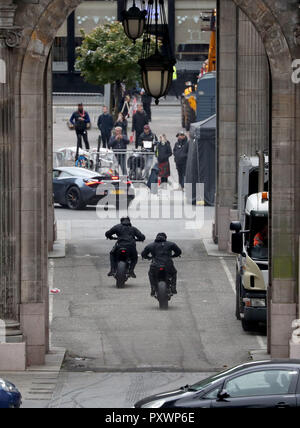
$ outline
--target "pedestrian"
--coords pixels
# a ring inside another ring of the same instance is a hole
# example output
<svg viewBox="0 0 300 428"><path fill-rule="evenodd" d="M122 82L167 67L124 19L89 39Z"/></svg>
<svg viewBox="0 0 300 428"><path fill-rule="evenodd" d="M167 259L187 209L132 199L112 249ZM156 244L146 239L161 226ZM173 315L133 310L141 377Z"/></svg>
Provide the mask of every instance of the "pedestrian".
<svg viewBox="0 0 300 428"><path fill-rule="evenodd" d="M149 122L153 121L152 120L152 114L151 109L152 97L146 93L144 89L142 89L140 95L141 95L141 99L143 106L143 108L146 113L148 117Z"/></svg>
<svg viewBox="0 0 300 428"><path fill-rule="evenodd" d="M147 115L143 109L143 105L142 104L138 104L136 113L133 115L132 128L132 132L134 133L135 139L135 145L137 149L140 135L143 133L145 124L146 125L148 125L149 121Z"/></svg>
<svg viewBox="0 0 300 428"><path fill-rule="evenodd" d="M168 183L168 179L170 175L170 167L169 158L173 155L171 145L167 138L165 134L164 134L159 137L159 141L156 150L156 155L158 160L159 172L159 176L161 179L161 183Z"/></svg>
<svg viewBox="0 0 300 428"><path fill-rule="evenodd" d="M127 136L122 133L122 128L120 127L116 127L115 130L115 135L111 137L108 146L108 148L114 150L115 154L123 175L127 175L126 160L126 155L127 147L129 143Z"/></svg>
<svg viewBox="0 0 300 428"><path fill-rule="evenodd" d="M188 155L189 147L189 143L186 134L182 132L176 135L177 139L177 141L175 145L173 150L176 166L177 169L180 189L182 190L184 189L186 170Z"/></svg>
<svg viewBox="0 0 300 428"><path fill-rule="evenodd" d="M144 126L142 134L140 134L137 145L137 148L141 148L146 154L145 155L145 177L148 178L153 162L155 154L156 147L158 142L157 140L157 136L152 132L150 127L148 124Z"/></svg>
<svg viewBox="0 0 300 428"><path fill-rule="evenodd" d="M107 148L112 132L114 125L114 121L112 115L109 114L107 106L103 106L103 111L101 115L99 116L98 121L98 127L101 133L103 148Z"/></svg>
<svg viewBox="0 0 300 428"><path fill-rule="evenodd" d="M130 95L126 95L124 99L123 98L123 103L120 111L123 115L125 119L128 119L130 116L131 108L130 104L131 100Z"/></svg>
<svg viewBox="0 0 300 428"><path fill-rule="evenodd" d="M122 113L119 113L118 118L114 125L116 127L121 127L123 132L124 133L122 134L127 136L127 132L128 122L125 118Z"/></svg>
<svg viewBox="0 0 300 428"><path fill-rule="evenodd" d="M81 103L79 104L78 105L78 110L73 113L70 119L70 122L75 128L76 133L77 137L77 148L75 158L76 162L78 159L79 153L79 149L82 149L82 138L84 141L86 150L90 150L90 147L88 139L88 134L87 130L91 123L90 118L88 112L85 111L82 103Z"/></svg>

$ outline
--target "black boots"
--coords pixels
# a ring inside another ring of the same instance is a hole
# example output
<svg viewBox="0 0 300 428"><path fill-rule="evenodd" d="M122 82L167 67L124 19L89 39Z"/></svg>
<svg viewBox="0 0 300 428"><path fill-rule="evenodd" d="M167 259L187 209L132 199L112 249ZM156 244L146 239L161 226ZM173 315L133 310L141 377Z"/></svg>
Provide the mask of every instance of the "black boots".
<svg viewBox="0 0 300 428"><path fill-rule="evenodd" d="M171 291L173 295L177 294L177 290L175 285L172 285L171 287Z"/></svg>

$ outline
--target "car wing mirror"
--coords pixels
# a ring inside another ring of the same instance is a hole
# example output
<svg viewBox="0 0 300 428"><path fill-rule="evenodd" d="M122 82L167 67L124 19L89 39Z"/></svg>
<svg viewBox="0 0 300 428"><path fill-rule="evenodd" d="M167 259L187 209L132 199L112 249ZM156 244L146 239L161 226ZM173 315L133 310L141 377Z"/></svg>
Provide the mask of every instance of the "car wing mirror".
<svg viewBox="0 0 300 428"><path fill-rule="evenodd" d="M220 391L219 392L217 398L221 401L226 399L227 398L231 397L230 396L226 390L224 389Z"/></svg>

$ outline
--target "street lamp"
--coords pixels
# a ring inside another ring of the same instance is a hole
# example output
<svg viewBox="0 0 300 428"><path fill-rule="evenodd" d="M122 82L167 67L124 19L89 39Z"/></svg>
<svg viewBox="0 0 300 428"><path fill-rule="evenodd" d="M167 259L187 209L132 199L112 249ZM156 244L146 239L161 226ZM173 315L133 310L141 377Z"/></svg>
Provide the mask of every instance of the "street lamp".
<svg viewBox="0 0 300 428"><path fill-rule="evenodd" d="M167 94L170 88L172 82L174 67L176 61L172 54L172 47L171 49L167 20L164 5L164 0L149 0L148 5L148 17L144 36L143 45L142 57L139 61L142 73L142 80L145 91L154 98L157 106L159 102L159 99ZM153 34L155 38L155 51L152 55L151 39Z"/></svg>
<svg viewBox="0 0 300 428"><path fill-rule="evenodd" d="M133 0L133 6L128 10L122 11L122 22L125 34L130 39L134 42L143 35L145 29L146 19L147 14L146 10L140 10L136 5L135 0Z"/></svg>

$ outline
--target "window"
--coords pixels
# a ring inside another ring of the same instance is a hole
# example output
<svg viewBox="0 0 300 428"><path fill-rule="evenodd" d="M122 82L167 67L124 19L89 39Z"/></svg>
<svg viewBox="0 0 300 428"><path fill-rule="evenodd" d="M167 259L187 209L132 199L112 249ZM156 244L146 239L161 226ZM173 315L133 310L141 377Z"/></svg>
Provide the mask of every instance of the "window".
<svg viewBox="0 0 300 428"><path fill-rule="evenodd" d="M285 370L264 370L256 372L250 373L240 376L228 381L225 385L225 389L232 398L238 397L272 395L277 395L288 394L294 377L297 372Z"/></svg>
<svg viewBox="0 0 300 428"><path fill-rule="evenodd" d="M211 34L211 31L201 31L210 26L208 25L211 23L201 20L201 11L211 11L216 8L216 1L186 0L175 0L175 47L177 60L179 61L177 68L187 70L191 69L195 70L199 70L203 62L207 59Z"/></svg>
<svg viewBox="0 0 300 428"><path fill-rule="evenodd" d="M65 171L62 171L59 176L60 180L62 178L69 178L73 176Z"/></svg>
<svg viewBox="0 0 300 428"><path fill-rule="evenodd" d="M203 397L201 398L206 399L216 399L218 398L218 394L220 390L220 386L218 386L218 387L214 389L209 392Z"/></svg>
<svg viewBox="0 0 300 428"><path fill-rule="evenodd" d="M53 71L66 71L68 70L68 66L67 39L67 20L66 20L58 32L53 45Z"/></svg>
<svg viewBox="0 0 300 428"><path fill-rule="evenodd" d="M102 0L100 1L86 1L81 4L77 8L75 12L75 37L81 37L80 29L83 29L86 33L90 33L96 27L100 25L107 24L111 23L117 20L117 0Z"/></svg>
<svg viewBox="0 0 300 428"><path fill-rule="evenodd" d="M60 175L60 171L56 170L53 170L53 179L57 179Z"/></svg>

